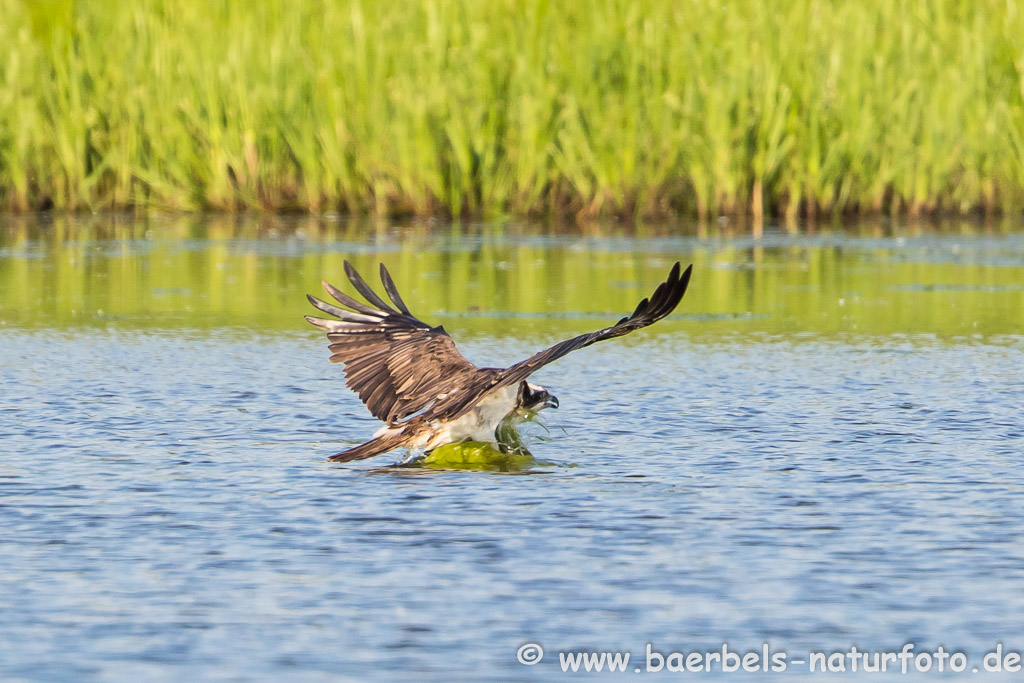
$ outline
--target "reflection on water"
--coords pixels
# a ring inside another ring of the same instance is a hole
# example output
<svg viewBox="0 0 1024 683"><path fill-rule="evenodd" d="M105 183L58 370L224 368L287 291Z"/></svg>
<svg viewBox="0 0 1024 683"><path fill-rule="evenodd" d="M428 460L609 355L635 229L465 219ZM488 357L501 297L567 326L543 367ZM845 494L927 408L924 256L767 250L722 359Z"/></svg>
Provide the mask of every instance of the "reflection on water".
<svg viewBox="0 0 1024 683"><path fill-rule="evenodd" d="M510 227L362 231L336 223L253 224L191 220L120 225L97 219L84 226L9 224L0 233L0 680L335 680L559 678L558 650L628 650L642 665L646 642L658 650L785 650L793 654L844 649L959 649L976 665L997 642L1019 651L1024 551L1020 462L1024 447L1024 239L1001 232L770 236L757 243L723 234L687 237L619 229L584 236ZM560 336L594 328L631 310L677 259L697 264L681 313L635 335L571 354L534 377L560 397L560 408L544 414L549 433L525 436L538 465L522 473L389 468L401 453L338 467L325 457L364 440L378 427L325 358L324 338L300 319L322 276L340 279L344 257L366 270L385 259L414 309L447 325L468 357L493 364L518 360ZM548 656L529 671L516 662L515 651L527 641L543 644Z"/></svg>
<svg viewBox="0 0 1024 683"><path fill-rule="evenodd" d="M424 317L441 320L467 333L498 334L526 329L577 330L628 311L662 279L674 259L695 263L694 281L680 315L665 325L694 334L729 332L800 333L932 333L940 335L1017 334L1024 305L1024 237L1017 233L949 231L937 234L898 230L896 235L828 233L797 237L770 234L765 239L670 236L658 231L612 229L600 234L561 234L529 227L487 226L438 230L423 226L375 228L360 223L282 221L269 224L191 219L147 223L57 220L45 225L25 221L0 227L0 323L34 328L68 324L152 327L302 329L303 293L320 291L320 279L343 281L342 263L347 258L366 274L374 274L378 260L387 262L412 309Z"/></svg>

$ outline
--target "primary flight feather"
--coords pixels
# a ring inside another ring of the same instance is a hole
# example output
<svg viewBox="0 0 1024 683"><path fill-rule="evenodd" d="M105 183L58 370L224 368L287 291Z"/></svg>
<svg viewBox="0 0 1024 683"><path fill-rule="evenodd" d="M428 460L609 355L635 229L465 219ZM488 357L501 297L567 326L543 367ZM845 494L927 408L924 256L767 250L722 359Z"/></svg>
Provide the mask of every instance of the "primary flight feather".
<svg viewBox="0 0 1024 683"><path fill-rule="evenodd" d="M561 342L507 368L479 368L462 356L443 326L432 327L415 317L406 306L385 266L380 264L380 279L390 303L379 296L346 260L344 267L349 281L367 303L355 299L326 282L321 284L340 306L306 295L312 305L333 318L306 316L306 320L327 332L332 362L343 363L347 386L354 390L373 415L387 424L370 441L329 457L331 461L344 462L367 458L401 447L429 451L446 444L470 440L497 444L496 429L504 418L518 409L537 410L558 405L558 401L546 389L525 381L533 372L573 351L650 325L672 313L686 292L693 265L682 271L678 261L652 295L639 303L634 312L611 326Z"/></svg>

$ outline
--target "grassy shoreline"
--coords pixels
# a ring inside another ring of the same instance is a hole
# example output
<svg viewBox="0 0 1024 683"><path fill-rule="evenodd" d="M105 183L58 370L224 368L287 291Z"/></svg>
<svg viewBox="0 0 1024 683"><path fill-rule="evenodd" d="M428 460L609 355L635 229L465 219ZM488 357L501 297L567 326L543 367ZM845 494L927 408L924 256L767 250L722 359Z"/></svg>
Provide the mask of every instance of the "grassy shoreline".
<svg viewBox="0 0 1024 683"><path fill-rule="evenodd" d="M137 3L0 0L0 187L0 209L9 211L118 209L324 211L360 214L477 217L554 215L579 218L746 215L779 217L791 223L838 214L1018 213L1024 206L1024 42L1024 9L1009 1L884 1L703 2L510 0L483 3L455 0L230 3L141 0Z"/></svg>

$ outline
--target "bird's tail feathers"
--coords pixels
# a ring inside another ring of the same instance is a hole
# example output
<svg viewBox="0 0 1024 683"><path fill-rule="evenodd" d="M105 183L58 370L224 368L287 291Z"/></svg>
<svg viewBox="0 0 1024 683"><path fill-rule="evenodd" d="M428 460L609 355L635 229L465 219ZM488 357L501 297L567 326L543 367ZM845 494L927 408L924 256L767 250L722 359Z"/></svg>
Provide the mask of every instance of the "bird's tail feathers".
<svg viewBox="0 0 1024 683"><path fill-rule="evenodd" d="M390 451L403 445L406 436L400 431L386 433L362 444L331 456L327 459L332 462L347 462L369 458Z"/></svg>

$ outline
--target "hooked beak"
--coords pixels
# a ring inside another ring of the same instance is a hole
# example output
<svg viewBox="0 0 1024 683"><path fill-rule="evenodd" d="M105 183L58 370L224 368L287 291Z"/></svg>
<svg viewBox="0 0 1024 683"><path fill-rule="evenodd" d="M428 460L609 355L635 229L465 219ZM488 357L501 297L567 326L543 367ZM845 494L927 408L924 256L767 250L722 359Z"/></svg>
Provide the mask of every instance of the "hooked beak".
<svg viewBox="0 0 1024 683"><path fill-rule="evenodd" d="M554 396L550 396L545 400L544 407L547 408L559 408L559 403L558 398Z"/></svg>

